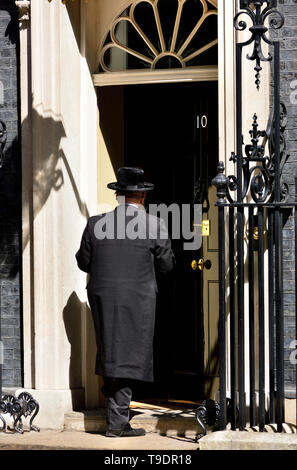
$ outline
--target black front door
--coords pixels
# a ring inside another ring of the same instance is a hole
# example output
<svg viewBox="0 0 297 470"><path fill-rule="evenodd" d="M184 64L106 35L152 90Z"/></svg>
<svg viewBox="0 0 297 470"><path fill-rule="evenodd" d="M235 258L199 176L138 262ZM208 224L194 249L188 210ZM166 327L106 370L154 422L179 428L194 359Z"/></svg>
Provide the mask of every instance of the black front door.
<svg viewBox="0 0 297 470"><path fill-rule="evenodd" d="M217 81L201 83L128 86L124 88L124 163L128 166L141 166L145 171L147 181L155 183L156 190L148 195L147 204L153 203L170 205L174 203L180 205L187 204L193 208L193 204L203 203L205 209L207 205L207 186L216 173L218 134L218 113ZM139 386L133 399L157 398L162 399L200 400L203 396L204 344L203 319L202 271L192 269L191 262L203 257L202 248L197 251L184 250L184 239L171 240L177 263L175 272L166 277L158 279L159 291L157 305L154 350L155 384Z"/></svg>

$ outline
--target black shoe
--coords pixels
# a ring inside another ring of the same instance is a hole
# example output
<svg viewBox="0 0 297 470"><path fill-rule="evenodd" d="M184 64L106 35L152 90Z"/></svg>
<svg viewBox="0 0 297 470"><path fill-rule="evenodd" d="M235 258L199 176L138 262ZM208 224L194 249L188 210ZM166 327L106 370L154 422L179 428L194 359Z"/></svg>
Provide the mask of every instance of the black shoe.
<svg viewBox="0 0 297 470"><path fill-rule="evenodd" d="M133 429L130 424L128 424L122 429L115 429L111 430L111 429L106 431L106 436L109 437L134 437L147 435L145 429L141 428L137 428Z"/></svg>

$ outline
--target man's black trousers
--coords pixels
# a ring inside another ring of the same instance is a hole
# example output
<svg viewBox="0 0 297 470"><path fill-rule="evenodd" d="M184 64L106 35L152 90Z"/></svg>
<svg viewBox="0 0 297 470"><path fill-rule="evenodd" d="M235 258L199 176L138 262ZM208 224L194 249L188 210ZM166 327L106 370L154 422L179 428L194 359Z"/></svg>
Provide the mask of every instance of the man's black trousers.
<svg viewBox="0 0 297 470"><path fill-rule="evenodd" d="M107 413L106 417L108 430L119 430L123 429L130 419L129 408L132 396L132 391L133 381L129 379L119 378L104 377L104 385L102 388L102 392L103 392L107 402Z"/></svg>

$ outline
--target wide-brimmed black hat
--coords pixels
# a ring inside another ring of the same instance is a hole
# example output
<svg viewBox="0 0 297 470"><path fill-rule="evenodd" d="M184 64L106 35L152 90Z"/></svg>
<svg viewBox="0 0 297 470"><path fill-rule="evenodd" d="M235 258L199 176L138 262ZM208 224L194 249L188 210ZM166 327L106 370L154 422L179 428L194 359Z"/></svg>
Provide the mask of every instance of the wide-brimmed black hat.
<svg viewBox="0 0 297 470"><path fill-rule="evenodd" d="M150 183L144 182L144 172L141 168L127 167L123 167L118 169L118 181L110 183L107 186L109 189L116 190L136 192L139 191L146 192L154 189L154 185Z"/></svg>

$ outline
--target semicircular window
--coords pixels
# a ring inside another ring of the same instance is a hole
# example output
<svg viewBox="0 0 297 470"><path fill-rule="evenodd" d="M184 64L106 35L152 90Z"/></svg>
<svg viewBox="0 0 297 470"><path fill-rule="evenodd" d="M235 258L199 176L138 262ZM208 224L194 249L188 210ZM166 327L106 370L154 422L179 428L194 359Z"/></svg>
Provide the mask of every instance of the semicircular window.
<svg viewBox="0 0 297 470"><path fill-rule="evenodd" d="M184 68L190 66L217 65L217 46L218 42L217 25L217 0L134 0L113 22L111 27L107 34L102 48L100 52L100 72L112 72L136 69L145 69L150 70L161 69Z"/></svg>

